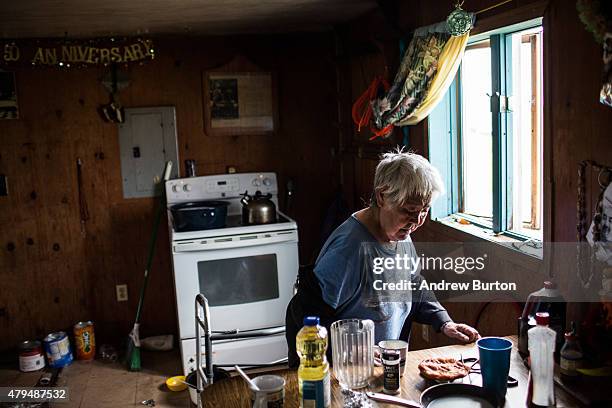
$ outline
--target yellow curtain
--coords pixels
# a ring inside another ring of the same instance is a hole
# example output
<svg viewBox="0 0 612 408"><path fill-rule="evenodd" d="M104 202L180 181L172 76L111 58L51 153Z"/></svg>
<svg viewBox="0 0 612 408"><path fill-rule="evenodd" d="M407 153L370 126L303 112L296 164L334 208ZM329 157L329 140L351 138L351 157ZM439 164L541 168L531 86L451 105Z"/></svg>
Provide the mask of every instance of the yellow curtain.
<svg viewBox="0 0 612 408"><path fill-rule="evenodd" d="M414 125L427 117L443 97L454 78L462 59L463 54L469 37L469 33L459 36L450 38L445 45L440 55L438 63L438 69L431 83L429 91L420 106L415 110L411 116L399 122L395 123L395 126Z"/></svg>

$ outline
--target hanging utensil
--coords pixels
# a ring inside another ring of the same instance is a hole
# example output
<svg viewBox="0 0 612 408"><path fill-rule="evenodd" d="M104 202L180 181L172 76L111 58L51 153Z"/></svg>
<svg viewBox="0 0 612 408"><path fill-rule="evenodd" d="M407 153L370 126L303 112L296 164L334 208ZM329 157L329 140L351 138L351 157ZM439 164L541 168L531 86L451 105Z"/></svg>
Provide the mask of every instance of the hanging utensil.
<svg viewBox="0 0 612 408"><path fill-rule="evenodd" d="M77 166L77 184L78 194L79 208L81 229L81 233L84 237L86 235L86 231L85 226L86 222L89 218L88 208L83 190L82 169L83 163L81 158L77 158L76 162Z"/></svg>

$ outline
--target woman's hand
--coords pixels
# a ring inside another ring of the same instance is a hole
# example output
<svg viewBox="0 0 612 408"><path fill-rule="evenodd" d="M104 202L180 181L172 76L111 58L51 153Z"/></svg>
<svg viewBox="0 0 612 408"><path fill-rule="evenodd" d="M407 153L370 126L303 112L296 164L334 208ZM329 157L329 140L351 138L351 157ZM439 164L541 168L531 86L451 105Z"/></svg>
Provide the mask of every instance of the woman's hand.
<svg viewBox="0 0 612 408"><path fill-rule="evenodd" d="M452 322L448 322L442 326L442 331L447 337L457 339L465 343L469 343L478 340L480 336L477 330L468 325L464 324L459 324Z"/></svg>

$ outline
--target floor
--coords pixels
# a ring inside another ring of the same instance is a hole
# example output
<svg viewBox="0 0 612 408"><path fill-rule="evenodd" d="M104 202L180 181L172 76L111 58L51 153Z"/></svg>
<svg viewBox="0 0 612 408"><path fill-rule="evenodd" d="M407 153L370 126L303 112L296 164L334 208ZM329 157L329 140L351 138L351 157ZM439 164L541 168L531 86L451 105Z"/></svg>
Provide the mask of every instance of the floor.
<svg viewBox="0 0 612 408"><path fill-rule="evenodd" d="M124 364L116 363L105 363L97 360L88 362L76 361L63 369L58 379L57 386L68 387L70 403L52 404L50 406L62 408L75 407L88 408L98 407L102 408L113 407L144 407L142 401L153 399L156 407L190 407L190 403L188 391L174 392L167 389L165 381L168 377L181 374L180 355L178 351L163 352L150 352L142 351L142 370L138 372L129 372ZM0 387L17 386L34 386L44 371L23 373L14 368L0 367ZM0 403L0 407L13 407L14 405Z"/></svg>

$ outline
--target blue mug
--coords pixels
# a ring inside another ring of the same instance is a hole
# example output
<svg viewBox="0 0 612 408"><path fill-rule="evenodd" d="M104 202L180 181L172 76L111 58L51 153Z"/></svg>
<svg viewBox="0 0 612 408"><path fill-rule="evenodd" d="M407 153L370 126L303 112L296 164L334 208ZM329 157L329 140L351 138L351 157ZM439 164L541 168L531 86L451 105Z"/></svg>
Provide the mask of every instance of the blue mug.
<svg viewBox="0 0 612 408"><path fill-rule="evenodd" d="M483 387L485 390L495 394L501 402L505 398L509 373L512 342L506 339L497 337L486 337L478 340L477 344L479 352L481 373L483 382Z"/></svg>

